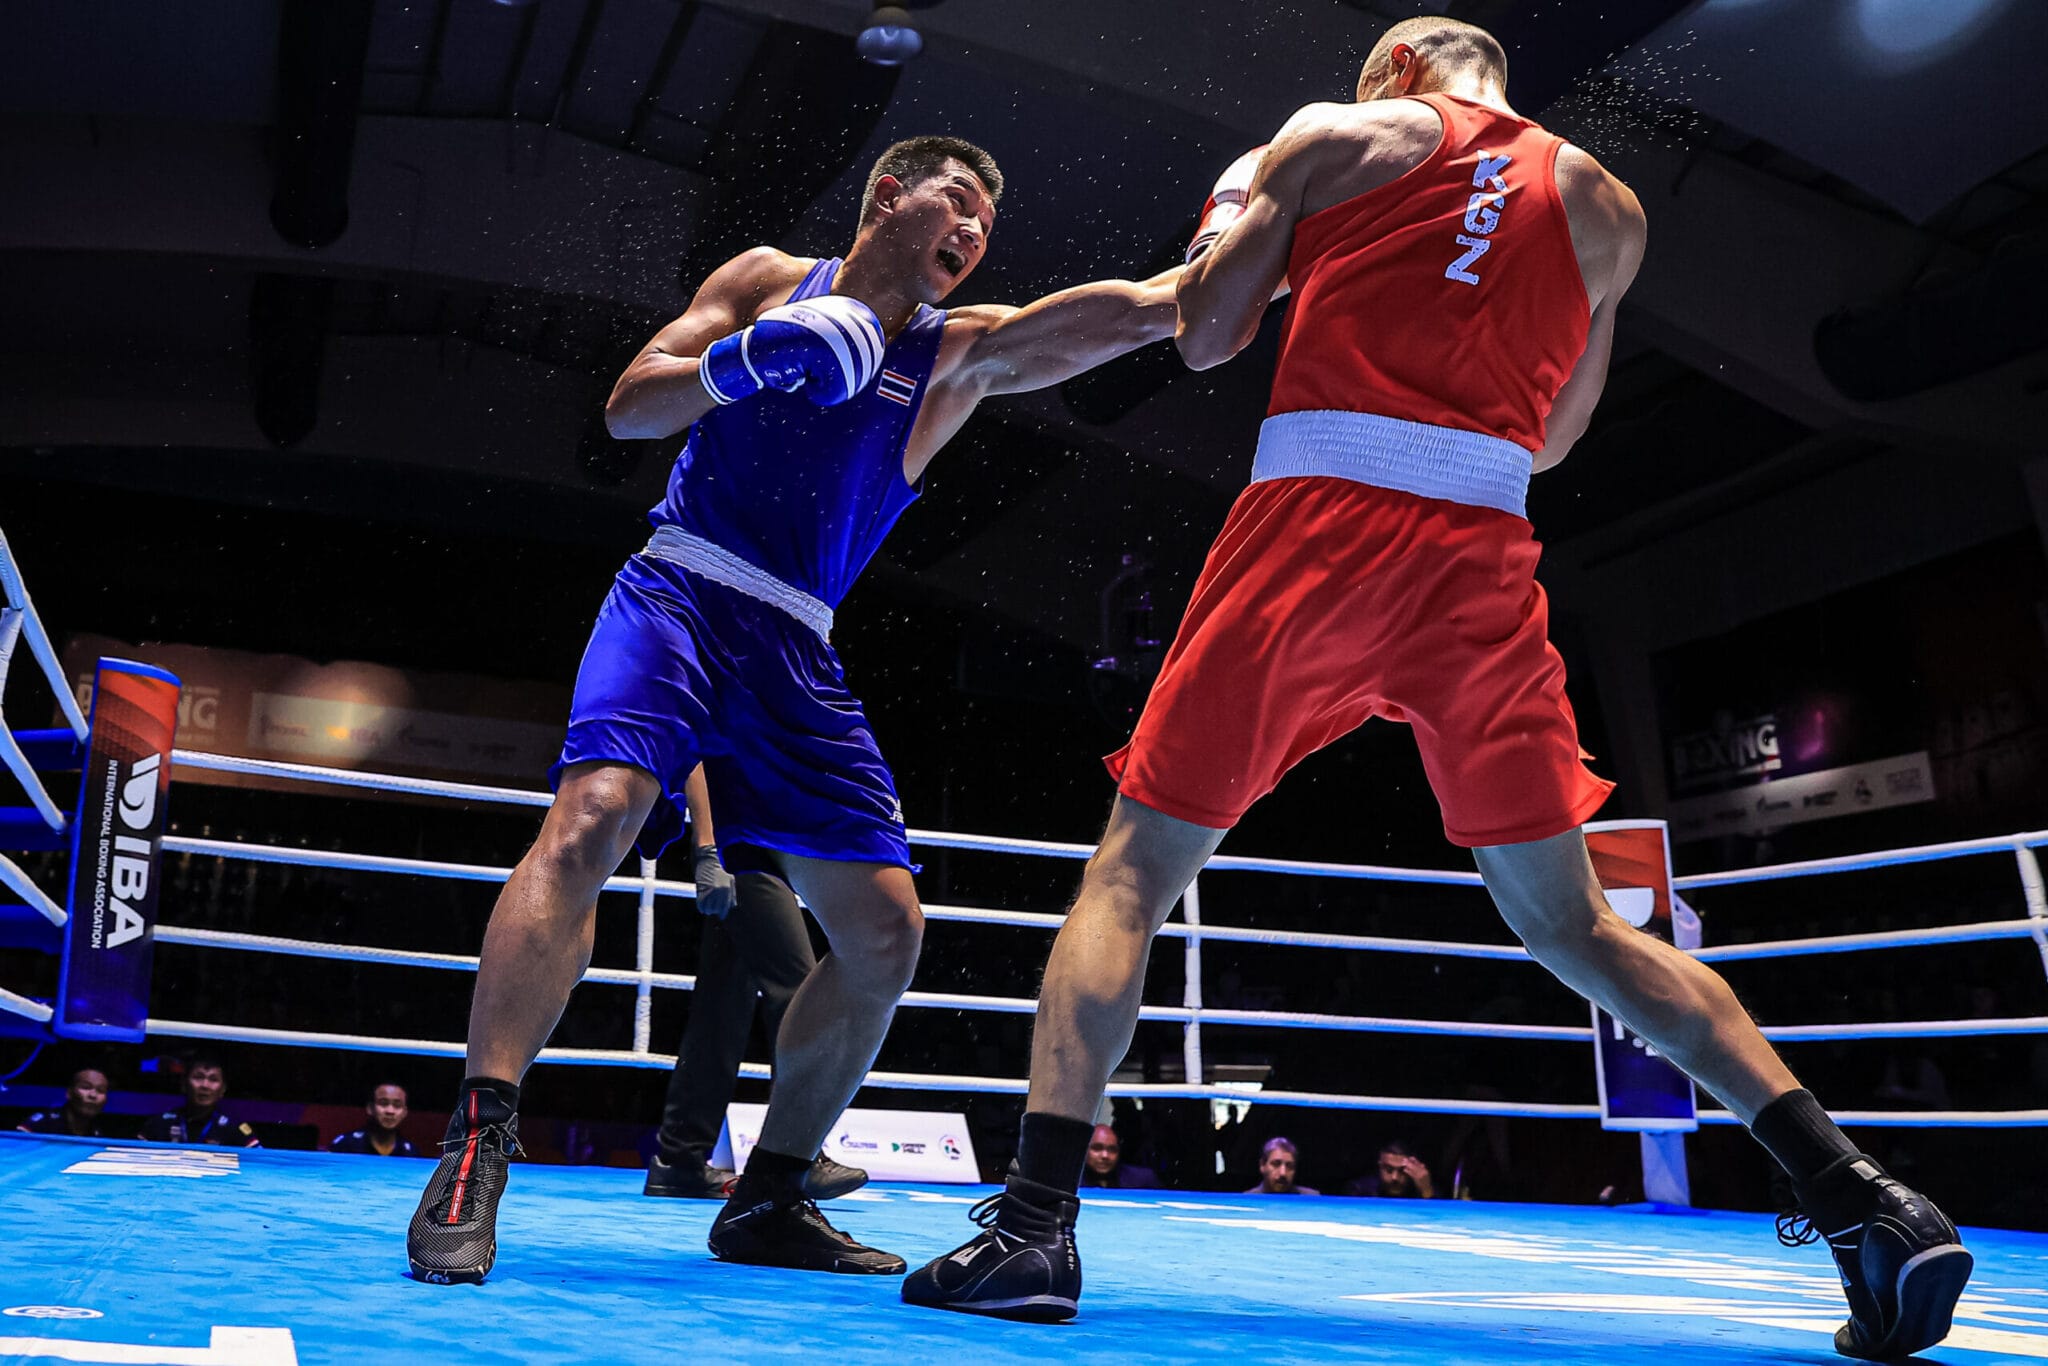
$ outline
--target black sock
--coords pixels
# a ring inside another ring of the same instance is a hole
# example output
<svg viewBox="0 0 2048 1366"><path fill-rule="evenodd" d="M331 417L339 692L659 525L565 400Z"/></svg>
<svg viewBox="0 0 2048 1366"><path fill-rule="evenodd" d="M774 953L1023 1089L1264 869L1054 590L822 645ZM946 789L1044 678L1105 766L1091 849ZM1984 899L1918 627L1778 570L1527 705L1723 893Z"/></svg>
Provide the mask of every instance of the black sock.
<svg viewBox="0 0 2048 1366"><path fill-rule="evenodd" d="M1806 1186L1826 1168L1858 1151L1807 1090L1798 1088L1774 1100L1760 1110L1750 1127L1752 1135L1764 1146L1792 1178L1796 1186Z"/></svg>
<svg viewBox="0 0 2048 1366"><path fill-rule="evenodd" d="M801 1189L802 1178L812 1166L812 1159L796 1157L757 1146L751 1152L731 1198L758 1199L765 1195L794 1197Z"/></svg>
<svg viewBox="0 0 2048 1366"><path fill-rule="evenodd" d="M1093 1123L1042 1112L1026 1112L1022 1119L1017 1173L1027 1180L1067 1195L1076 1193L1094 1127Z"/></svg>
<svg viewBox="0 0 2048 1366"><path fill-rule="evenodd" d="M467 1077L462 1082L458 1098L457 1117L466 1117L468 1110L468 1097L471 1092L481 1092L486 1098L480 1108L480 1117L490 1121L500 1121L516 1113L520 1095L520 1086L490 1077ZM501 1105L503 1113L494 1113Z"/></svg>

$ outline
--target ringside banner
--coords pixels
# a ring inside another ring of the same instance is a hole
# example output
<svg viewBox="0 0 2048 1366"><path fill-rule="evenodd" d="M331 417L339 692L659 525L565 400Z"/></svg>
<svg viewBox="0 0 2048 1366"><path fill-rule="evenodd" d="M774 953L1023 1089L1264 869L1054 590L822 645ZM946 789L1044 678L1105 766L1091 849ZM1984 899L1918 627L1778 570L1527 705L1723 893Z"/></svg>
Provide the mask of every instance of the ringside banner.
<svg viewBox="0 0 2048 1366"><path fill-rule="evenodd" d="M72 873L55 1030L59 1036L141 1042L147 1013L157 905L159 849L165 825L180 688L178 677L147 664L103 657L98 663L72 852Z"/></svg>
<svg viewBox="0 0 2048 1366"><path fill-rule="evenodd" d="M1611 1130L1650 1132L1689 1131L1698 1128L1693 1082L1620 1021L1595 1006L1592 1010L1602 1127ZM1585 833L1596 876L1616 913L1640 930L1674 943L1674 910L1667 824L1662 821L1612 821L1589 824Z"/></svg>
<svg viewBox="0 0 2048 1366"><path fill-rule="evenodd" d="M951 1184L979 1184L982 1178L963 1114L943 1112L848 1109L844 1112L823 1145L825 1155L850 1166L866 1169L874 1180ZM743 1171L747 1158L756 1144L766 1106L736 1103L728 1106L726 1123L709 1161L713 1164Z"/></svg>

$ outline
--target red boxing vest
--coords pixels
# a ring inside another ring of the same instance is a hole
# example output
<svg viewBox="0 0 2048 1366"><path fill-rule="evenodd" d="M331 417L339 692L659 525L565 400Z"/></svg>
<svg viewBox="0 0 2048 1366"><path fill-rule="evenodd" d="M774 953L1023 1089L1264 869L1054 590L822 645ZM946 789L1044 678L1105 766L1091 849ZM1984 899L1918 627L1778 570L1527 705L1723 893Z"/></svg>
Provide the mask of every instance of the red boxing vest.
<svg viewBox="0 0 2048 1366"><path fill-rule="evenodd" d="M1395 181L1308 217L1297 226L1288 272L1294 295L1285 323L1268 416L1312 410L1359 412L1501 437L1534 452L1543 448L1547 414L1585 347L1590 312L1554 170L1561 139L1527 120L1451 96L1417 95L1443 119L1443 138L1430 156Z"/></svg>

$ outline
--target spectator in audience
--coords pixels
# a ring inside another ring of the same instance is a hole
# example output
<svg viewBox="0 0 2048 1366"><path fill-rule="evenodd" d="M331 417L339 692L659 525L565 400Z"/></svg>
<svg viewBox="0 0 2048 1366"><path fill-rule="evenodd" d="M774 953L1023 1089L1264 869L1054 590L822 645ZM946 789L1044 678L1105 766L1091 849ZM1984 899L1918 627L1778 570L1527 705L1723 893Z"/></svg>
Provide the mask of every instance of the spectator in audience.
<svg viewBox="0 0 2048 1366"><path fill-rule="evenodd" d="M100 1119L109 1093L109 1082L105 1074L97 1069L85 1068L78 1071L71 1077L64 1103L58 1109L30 1114L17 1128L21 1131L42 1134L105 1137Z"/></svg>
<svg viewBox="0 0 2048 1366"><path fill-rule="evenodd" d="M140 1135L145 1141L201 1144L250 1148L261 1147L250 1124L236 1121L218 1107L228 1091L224 1065L216 1056L198 1053L187 1061L183 1083L185 1105L145 1122Z"/></svg>
<svg viewBox="0 0 2048 1366"><path fill-rule="evenodd" d="M1121 1159L1120 1141L1114 1129L1107 1125L1097 1125L1091 1137L1081 1182L1084 1187L1137 1189L1156 1189L1159 1185L1156 1173L1150 1169L1124 1163Z"/></svg>
<svg viewBox="0 0 2048 1366"><path fill-rule="evenodd" d="M1375 1173L1351 1184L1350 1193L1366 1197L1431 1199L1437 1196L1431 1172L1425 1163L1415 1155L1407 1141L1393 1137L1384 1143L1378 1153Z"/></svg>
<svg viewBox="0 0 2048 1366"><path fill-rule="evenodd" d="M408 1098L404 1087L387 1082L375 1086L365 1109L370 1122L361 1128L338 1136L329 1145L330 1152L405 1157L418 1157L422 1155L415 1145L399 1131L409 1112Z"/></svg>
<svg viewBox="0 0 2048 1366"><path fill-rule="evenodd" d="M1293 1142L1285 1137L1277 1136L1268 1140L1263 1149L1260 1166L1261 1182L1248 1190L1244 1194L1287 1195L1319 1195L1317 1190L1296 1183L1297 1151Z"/></svg>

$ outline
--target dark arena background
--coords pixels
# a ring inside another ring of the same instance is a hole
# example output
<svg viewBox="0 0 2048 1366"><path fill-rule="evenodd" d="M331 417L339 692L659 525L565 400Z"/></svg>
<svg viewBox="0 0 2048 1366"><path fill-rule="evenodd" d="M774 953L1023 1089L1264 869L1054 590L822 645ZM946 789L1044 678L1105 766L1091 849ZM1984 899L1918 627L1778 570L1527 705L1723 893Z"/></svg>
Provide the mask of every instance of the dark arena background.
<svg viewBox="0 0 2048 1366"><path fill-rule="evenodd" d="M403 1133L432 1155L458 1094L475 962L500 881L536 838L540 806L284 778L278 763L540 793L599 603L646 528L683 440L613 440L603 410L620 372L721 262L758 243L825 258L851 246L871 162L900 137L947 132L989 149L1009 182L984 263L948 304L1024 303L1067 285L1177 266L1217 173L1311 101L1349 101L1363 58L1393 22L1440 11L1498 36L1516 109L1591 152L1641 198L1649 237L1592 427L1527 503L1584 748L1617 789L1598 819L1667 821L1677 915L1851 1139L1955 1218L1979 1263L1939 1362L2048 1359L2048 892L2048 385L2048 7L2031 0L923 0L878 12L867 0L17 0L0 8L0 630L6 732L61 732L102 656L154 664L182 680L141 1026L102 1038L51 1026L65 956L34 891L62 907L76 867L33 814L0 827L0 984L16 1004L0 1015L0 1129L59 1109L81 1068L111 1085L96 1136L0 1135L0 1360L279 1362L825 1357L1459 1361L1824 1361L1843 1306L1825 1251L1771 1240L1786 1193L1768 1155L1708 1097L1682 1139L1605 1127L1586 1003L1528 961L1449 842L1408 727L1372 721L1301 764L1225 838L1220 855L1347 867L1205 870L1193 939L1183 910L1152 950L1142 1023L1101 1118L1163 1189L1082 1198L1088 1304L1059 1329L926 1314L897 1303L896 1281L729 1267L704 1252L715 1203L641 1199L667 1084L702 955L686 846L600 903L593 965L526 1083L497 1270L481 1288L408 1280L403 1227L430 1167L325 1154L381 1082L410 1093ZM831 640L895 775L929 920L914 983L855 1106L947 1114L986 1185L1015 1157L1038 979L1086 850L1101 833L1114 790L1100 760L1128 740L1212 541L1250 476L1286 303L1230 364L1194 372L1164 340L1054 387L979 407L833 622ZM831 1215L920 1265L970 1231L958 1185L880 1180ZM196 1049L219 1061L256 1152L130 1143L178 1094ZM1266 1141L1284 1134L1318 1200L1255 1197ZM1390 1141L1434 1173L1434 1202L1371 1198ZM76 813L80 774L29 750L54 809ZM770 1040L757 1023L736 1100L764 1103ZM0 808L38 810L21 771L0 773ZM343 854L482 869L350 867Z"/></svg>

